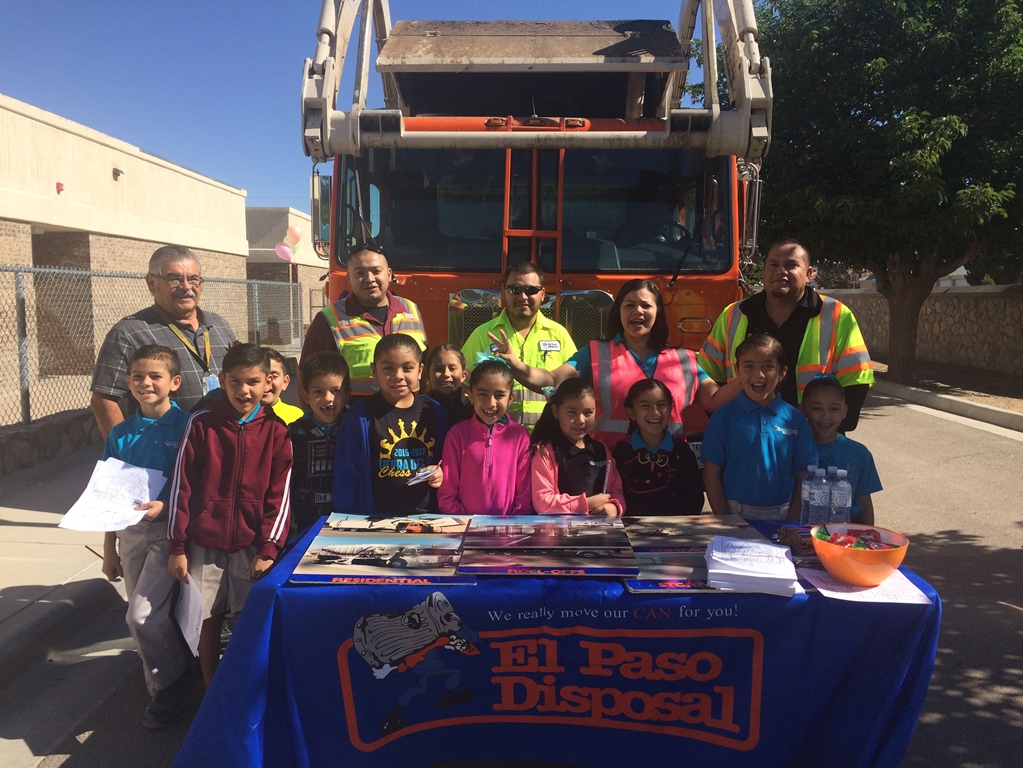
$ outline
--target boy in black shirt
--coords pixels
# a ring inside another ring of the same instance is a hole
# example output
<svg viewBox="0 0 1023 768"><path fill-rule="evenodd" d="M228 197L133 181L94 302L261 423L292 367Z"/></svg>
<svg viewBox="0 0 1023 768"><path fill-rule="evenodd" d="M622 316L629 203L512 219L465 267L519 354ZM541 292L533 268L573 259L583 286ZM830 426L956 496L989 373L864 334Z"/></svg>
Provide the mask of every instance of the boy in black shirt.
<svg viewBox="0 0 1023 768"><path fill-rule="evenodd" d="M347 408L350 391L349 369L346 361L338 352L322 351L312 354L303 361L300 371L300 387L303 399L310 406L303 416L289 425L294 457L292 485L292 530L289 538L294 538L321 517L333 511L332 497L333 473L337 429Z"/></svg>

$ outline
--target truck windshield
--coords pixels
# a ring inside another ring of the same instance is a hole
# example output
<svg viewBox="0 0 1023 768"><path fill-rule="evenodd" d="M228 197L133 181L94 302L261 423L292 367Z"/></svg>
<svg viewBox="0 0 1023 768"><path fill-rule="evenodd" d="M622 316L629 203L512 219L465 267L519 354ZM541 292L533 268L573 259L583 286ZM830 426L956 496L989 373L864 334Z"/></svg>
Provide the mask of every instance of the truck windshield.
<svg viewBox="0 0 1023 768"><path fill-rule="evenodd" d="M731 267L731 175L729 158L708 158L693 150L566 149L562 172L557 150L372 150L361 158L343 158L338 259L342 264L351 245L371 238L384 248L392 268L401 271L500 271L504 247L511 262L534 255L546 272L556 270L558 234L561 238L561 272L672 274L685 254L682 273L721 273ZM564 174L559 211L559 172Z"/></svg>

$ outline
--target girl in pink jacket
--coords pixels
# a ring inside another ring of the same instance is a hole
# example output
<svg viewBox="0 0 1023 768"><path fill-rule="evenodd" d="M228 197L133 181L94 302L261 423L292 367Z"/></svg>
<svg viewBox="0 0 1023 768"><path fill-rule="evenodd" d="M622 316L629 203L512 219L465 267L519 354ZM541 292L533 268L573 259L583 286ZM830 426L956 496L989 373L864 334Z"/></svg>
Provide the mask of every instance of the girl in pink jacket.
<svg viewBox="0 0 1023 768"><path fill-rule="evenodd" d="M475 412L472 417L456 424L448 430L443 449L444 483L438 490L438 504L440 512L447 515L481 514L494 515L533 515L530 499L529 434L525 427L507 419L507 409L513 395L513 379L509 367L501 361L486 361L476 367L470 376L469 396Z"/></svg>
<svg viewBox="0 0 1023 768"><path fill-rule="evenodd" d="M590 436L595 424L596 404L593 386L580 378L565 379L548 402L532 433L532 458L531 463L533 507L537 513L561 513L621 516L625 510L622 482L610 453L605 446Z"/></svg>

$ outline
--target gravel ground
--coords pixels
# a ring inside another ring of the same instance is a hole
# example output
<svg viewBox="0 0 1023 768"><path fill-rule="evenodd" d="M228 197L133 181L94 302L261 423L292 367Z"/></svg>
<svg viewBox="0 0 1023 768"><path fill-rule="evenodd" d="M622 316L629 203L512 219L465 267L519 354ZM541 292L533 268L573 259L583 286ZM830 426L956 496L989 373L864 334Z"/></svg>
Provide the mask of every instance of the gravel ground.
<svg viewBox="0 0 1023 768"><path fill-rule="evenodd" d="M917 361L914 386L934 392L962 398L973 402L1016 412L1023 412L1023 378L989 371L979 371L966 366L925 361ZM887 375L887 364L874 360L874 371L883 379Z"/></svg>

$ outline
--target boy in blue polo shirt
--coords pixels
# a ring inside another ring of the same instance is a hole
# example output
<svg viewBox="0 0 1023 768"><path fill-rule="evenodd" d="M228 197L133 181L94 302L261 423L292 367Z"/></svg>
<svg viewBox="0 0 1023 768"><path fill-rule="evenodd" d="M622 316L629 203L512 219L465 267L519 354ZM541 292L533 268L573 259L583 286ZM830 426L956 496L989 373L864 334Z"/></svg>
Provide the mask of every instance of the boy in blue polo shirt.
<svg viewBox="0 0 1023 768"><path fill-rule="evenodd" d="M143 725L149 728L164 728L178 716L193 679L190 671L191 661L186 654L170 607L178 589L176 582L167 570L168 545L165 507L169 489L169 481L158 499L136 507L147 511L140 522L114 534L107 534L104 539L103 574L112 581L124 577L128 604L126 620L143 664L146 685L152 698L143 714ZM147 345L138 349L129 360L127 381L129 389L139 404L139 411L114 427L107 438L103 459L113 457L132 465L161 471L170 477L189 415L169 398L181 385L179 358L174 350L160 345Z"/></svg>
<svg viewBox="0 0 1023 768"><path fill-rule="evenodd" d="M801 506L800 492L807 465L817 462L817 451L812 432L805 416L776 394L777 386L787 373L782 346L775 338L765 334L754 334L741 343L736 350L736 362L742 391L738 397L718 409L710 419L702 445L705 490L713 512L718 515L737 514L750 519L775 520L798 520Z"/></svg>
<svg viewBox="0 0 1023 768"><path fill-rule="evenodd" d="M819 457L819 465L825 467L834 466L848 471L848 477L853 493L851 522L869 525L874 525L874 512L871 494L883 489L870 451L863 445L839 433L838 429L847 412L844 388L838 380L831 376L821 376L808 383L804 390L801 408L813 431Z"/></svg>

